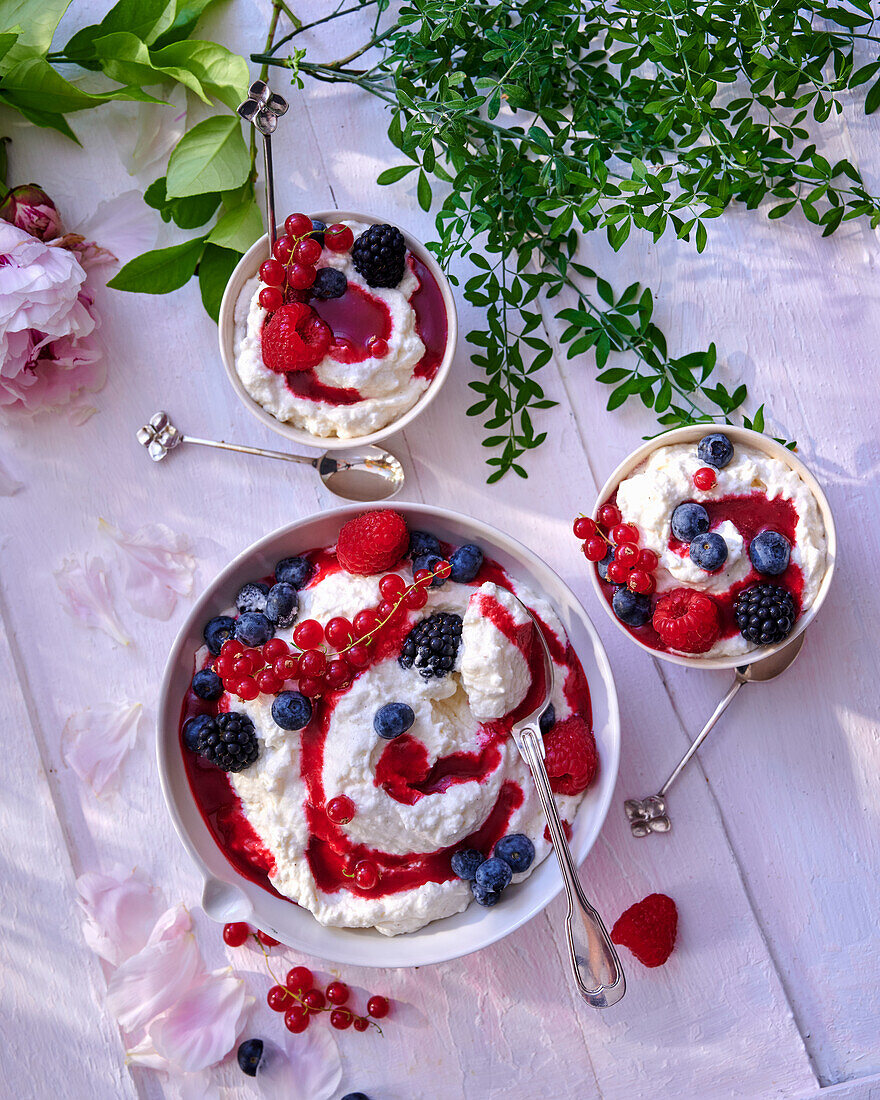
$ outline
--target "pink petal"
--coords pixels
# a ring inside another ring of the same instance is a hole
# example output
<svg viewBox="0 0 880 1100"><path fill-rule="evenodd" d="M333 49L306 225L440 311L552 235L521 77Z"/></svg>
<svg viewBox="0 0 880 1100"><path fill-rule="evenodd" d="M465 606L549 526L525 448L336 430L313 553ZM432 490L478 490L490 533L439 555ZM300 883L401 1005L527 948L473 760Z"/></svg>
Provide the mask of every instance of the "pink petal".
<svg viewBox="0 0 880 1100"><path fill-rule="evenodd" d="M101 202L92 216L76 229L83 236L87 245L93 242L105 251L105 255L94 254L87 246L81 257L84 266L88 267L108 261L122 264L152 248L156 241L157 229L156 213L145 204L141 190L130 190L113 199Z"/></svg>
<svg viewBox="0 0 880 1100"><path fill-rule="evenodd" d="M8 472L2 464L0 464L0 496L6 497L14 495L22 487L22 483L14 479Z"/></svg>
<svg viewBox="0 0 880 1100"><path fill-rule="evenodd" d="M189 552L189 538L176 534L164 524L152 524L141 527L133 533L126 533L101 518L100 525L126 555L127 571L125 586L126 595L133 608L141 614L164 621L169 618L177 602L177 595L188 595L192 593L195 559Z"/></svg>
<svg viewBox="0 0 880 1100"><path fill-rule="evenodd" d="M135 743L142 716L143 704L106 705L83 711L70 717L64 727L62 738L65 760L81 780L88 783L96 794L101 794L109 782L116 777L123 761Z"/></svg>
<svg viewBox="0 0 880 1100"><path fill-rule="evenodd" d="M138 1029L175 1004L203 974L204 967L199 949L192 931L189 914L181 905L167 911L157 922L145 948L121 964L113 974L108 985L107 1000L108 1008L127 1032Z"/></svg>
<svg viewBox="0 0 880 1100"><path fill-rule="evenodd" d="M171 1008L149 1025L148 1034L156 1053L176 1069L188 1073L202 1070L222 1060L234 1046L254 999L247 996L243 980L232 976L231 967L210 974L183 994Z"/></svg>
<svg viewBox="0 0 880 1100"><path fill-rule="evenodd" d="M154 887L135 871L123 878L124 872L115 874L90 873L82 874L75 883L80 896L78 901L86 918L83 927L84 938L91 949L114 966L119 964L138 952L146 945L158 915L159 897Z"/></svg>
<svg viewBox="0 0 880 1100"><path fill-rule="evenodd" d="M102 630L123 646L131 644L117 616L110 590L105 564L101 558L90 558L86 554L81 562L74 558L65 559L61 566L54 574L59 589L63 597L65 610L72 616L91 628Z"/></svg>
<svg viewBox="0 0 880 1100"><path fill-rule="evenodd" d="M263 1057L258 1065L256 1078L259 1085L260 1095L268 1100L329 1100L338 1089L342 1076L342 1067L338 1045L326 1027L313 1026L300 1035L285 1034L282 1048L265 1041Z"/></svg>

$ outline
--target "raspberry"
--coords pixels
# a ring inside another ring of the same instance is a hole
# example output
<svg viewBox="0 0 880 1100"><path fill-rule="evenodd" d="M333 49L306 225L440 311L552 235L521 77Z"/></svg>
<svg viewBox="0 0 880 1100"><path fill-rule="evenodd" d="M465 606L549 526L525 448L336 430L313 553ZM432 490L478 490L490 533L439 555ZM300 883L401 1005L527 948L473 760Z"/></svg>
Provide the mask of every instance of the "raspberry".
<svg viewBox="0 0 880 1100"><path fill-rule="evenodd" d="M406 552L409 544L409 534L403 516L391 510L377 510L362 514L348 521L339 533L336 550L338 559L343 568L352 574L369 575L386 571L396 565Z"/></svg>
<svg viewBox="0 0 880 1100"><path fill-rule="evenodd" d="M545 764L552 790L557 794L576 795L584 791L592 781L598 768L598 755L594 736L589 726L581 717L575 715L556 723L544 737L545 751Z"/></svg>
<svg viewBox="0 0 880 1100"><path fill-rule="evenodd" d="M262 351L263 361L267 368L277 373L309 370L321 361L329 349L332 337L331 329L304 303L292 302L277 309L265 325L262 332Z"/></svg>
<svg viewBox="0 0 880 1100"><path fill-rule="evenodd" d="M676 937L678 916L675 902L666 895L654 893L628 908L615 923L611 932L611 940L619 945L627 947L645 967L657 967L666 962L673 949Z"/></svg>
<svg viewBox="0 0 880 1100"><path fill-rule="evenodd" d="M704 593L682 588L673 590L658 601L653 614L653 626L666 646L684 653L706 653L719 637L720 627L718 607L712 598Z"/></svg>

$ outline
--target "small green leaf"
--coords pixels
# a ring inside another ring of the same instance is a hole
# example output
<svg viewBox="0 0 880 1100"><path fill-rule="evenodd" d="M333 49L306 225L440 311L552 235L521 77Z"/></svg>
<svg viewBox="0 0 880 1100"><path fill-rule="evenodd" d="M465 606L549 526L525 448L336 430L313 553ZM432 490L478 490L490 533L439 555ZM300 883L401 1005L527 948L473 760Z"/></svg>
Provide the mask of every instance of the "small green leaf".
<svg viewBox="0 0 880 1100"><path fill-rule="evenodd" d="M125 291L156 294L168 293L184 285L194 273L204 248L205 237L201 237L173 246L144 253L130 261L106 284L111 288Z"/></svg>
<svg viewBox="0 0 880 1100"><path fill-rule="evenodd" d="M167 194L172 198L212 192L232 190L242 185L248 177L250 169L249 155L241 132L240 119L235 115L207 118L188 131L172 152L169 162L167 177Z"/></svg>
<svg viewBox="0 0 880 1100"><path fill-rule="evenodd" d="M217 322L222 297L232 272L241 258L241 253L208 243L200 260L198 269L199 285L203 304L210 317Z"/></svg>
<svg viewBox="0 0 880 1100"><path fill-rule="evenodd" d="M243 254L264 232L262 216L252 194L243 203L226 211L219 220L208 236L208 243Z"/></svg>
<svg viewBox="0 0 880 1100"><path fill-rule="evenodd" d="M424 170L420 168L419 173L417 187L417 195L419 203L423 210L428 211L430 210L432 199L432 191Z"/></svg>
<svg viewBox="0 0 880 1100"><path fill-rule="evenodd" d="M415 164L397 166L384 170L377 178L377 183L381 185L389 185L397 182L415 170L418 166Z"/></svg>

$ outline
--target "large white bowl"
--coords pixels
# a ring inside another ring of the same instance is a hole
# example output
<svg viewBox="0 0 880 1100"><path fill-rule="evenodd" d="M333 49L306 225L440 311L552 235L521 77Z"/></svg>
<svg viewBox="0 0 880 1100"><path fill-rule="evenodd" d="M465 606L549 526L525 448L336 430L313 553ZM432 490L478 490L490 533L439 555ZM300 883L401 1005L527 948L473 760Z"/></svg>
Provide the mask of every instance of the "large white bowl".
<svg viewBox="0 0 880 1100"><path fill-rule="evenodd" d="M322 926L308 911L272 894L239 874L214 841L193 799L183 764L179 735L180 708L192 675L194 651L202 644L203 623L228 608L240 584L271 572L277 560L318 546L333 544L343 523L364 509L348 505L284 526L248 548L226 567L195 604L172 647L161 687L158 732L158 765L164 796L180 839L206 880L203 901L206 911L217 920L248 920L292 947L337 963L385 967L416 966L449 960L480 949L507 935L541 911L561 889L559 869L551 853L524 882L509 891L500 905L487 910L474 903L464 912L432 923L415 932L389 938L372 929L348 929ZM600 756L599 779L585 795L574 821L570 848L579 863L592 847L608 810L618 771L620 735L617 697L608 660L594 627L572 592L541 559L512 538L479 521L460 514L420 504L395 505L414 529L428 529L450 543L475 542L516 577L551 600L583 665L591 693L595 734Z"/></svg>
<svg viewBox="0 0 880 1100"><path fill-rule="evenodd" d="M615 625L635 644L652 656L683 666L707 669L729 669L750 664L770 656L789 644L805 631L815 618L826 597L834 571L836 556L836 529L829 504L816 478L794 453L769 437L742 427L723 425L716 427L704 424L673 429L650 440L631 453L611 474L600 491L592 515L596 519L599 509L617 489L618 485L636 469L658 447L681 443L697 442L712 430L719 430L728 436L734 445L738 443L750 445L785 463L797 473L815 497L825 528L827 543L825 573L813 604L800 618L791 634L778 645L759 647L745 654L718 657L682 656L651 648L632 635L617 618L603 593L603 584L594 565L590 564L589 573L599 601Z"/></svg>
<svg viewBox="0 0 880 1100"><path fill-rule="evenodd" d="M245 283L257 274L260 266L268 255L268 238L264 235L246 252L233 271L222 297L218 320L218 332L221 357L230 383L244 406L266 426L299 446L317 447L323 450L337 450L377 443L403 429L425 410L437 396L448 375L456 348L458 332L457 312L450 284L436 260L421 243L403 231L407 247L428 269L438 285L446 308L447 324L447 341L445 351L434 378L414 406L401 416L384 427L366 435L346 438L318 436L279 420L252 398L245 388L236 370L234 353L235 307ZM383 223L388 219L367 214L342 211L324 211L312 215L328 224L348 220L372 224Z"/></svg>

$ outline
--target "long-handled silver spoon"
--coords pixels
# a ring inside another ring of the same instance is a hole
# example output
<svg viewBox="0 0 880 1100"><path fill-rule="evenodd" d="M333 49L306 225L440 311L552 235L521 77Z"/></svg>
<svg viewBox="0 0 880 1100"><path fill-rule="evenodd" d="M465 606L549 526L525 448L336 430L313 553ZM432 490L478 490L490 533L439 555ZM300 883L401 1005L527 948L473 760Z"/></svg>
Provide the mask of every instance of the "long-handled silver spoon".
<svg viewBox="0 0 880 1100"><path fill-rule="evenodd" d="M806 634L801 634L789 644L768 658L737 668L733 683L683 757L658 792L641 800L629 799L625 801L624 808L633 836L643 837L653 833L665 833L671 829L671 823L667 810L665 796L669 789L698 750L723 713L744 684L769 682L787 670L798 656Z"/></svg>
<svg viewBox="0 0 880 1100"><path fill-rule="evenodd" d="M623 997L626 989L625 977L615 948L600 915L588 901L582 887L557 808L544 763L545 749L539 729L539 718L549 704L553 688L554 668L548 647L538 622L527 607L519 601L532 620L535 634L542 648L545 676L545 695L539 706L527 717L513 726L512 734L521 755L532 773L547 822L568 898L566 929L573 977L580 996L594 1008L611 1007Z"/></svg>
<svg viewBox="0 0 880 1100"><path fill-rule="evenodd" d="M271 136L276 128L278 118L287 112L289 105L283 97L273 92L265 81L257 80L250 85L247 99L236 109L239 115L254 126L263 138L267 216L269 256L271 258L276 238L276 227L274 193L274 177L271 146Z"/></svg>
<svg viewBox="0 0 880 1100"><path fill-rule="evenodd" d="M166 412L159 411L137 431L136 438L147 450L153 461L161 461L172 450L184 443L193 444L312 466L318 473L327 490L344 499L360 502L384 500L393 497L402 489L405 479L403 466L394 454L372 445L325 453L316 458L183 435L171 422Z"/></svg>

